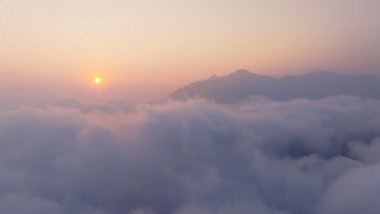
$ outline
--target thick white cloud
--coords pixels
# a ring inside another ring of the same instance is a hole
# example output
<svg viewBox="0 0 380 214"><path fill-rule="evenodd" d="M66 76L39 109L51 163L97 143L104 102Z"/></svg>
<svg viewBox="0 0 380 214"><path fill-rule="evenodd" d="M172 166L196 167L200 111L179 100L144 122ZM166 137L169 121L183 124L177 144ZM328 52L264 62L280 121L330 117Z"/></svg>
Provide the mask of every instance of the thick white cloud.
<svg viewBox="0 0 380 214"><path fill-rule="evenodd" d="M379 176L370 173L379 169L380 101L365 100L354 97L342 96L318 100L295 100L287 102L277 102L261 97L253 97L237 104L222 105L203 100L193 100L152 105L137 105L128 112L123 103L103 104L104 108L90 108L84 111L82 107L66 106L21 107L11 110L3 110L0 114L0 213L40 213L153 214L170 213L177 214L198 213L202 214L249 213L343 213L351 209L358 213L375 213L380 192L375 187Z"/></svg>

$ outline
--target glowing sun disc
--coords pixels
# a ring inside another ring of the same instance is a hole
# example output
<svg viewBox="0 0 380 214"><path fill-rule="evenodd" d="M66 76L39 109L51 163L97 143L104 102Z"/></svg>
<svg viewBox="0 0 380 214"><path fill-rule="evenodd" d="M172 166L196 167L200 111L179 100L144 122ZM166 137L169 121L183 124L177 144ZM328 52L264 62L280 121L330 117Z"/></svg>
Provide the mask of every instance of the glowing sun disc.
<svg viewBox="0 0 380 214"><path fill-rule="evenodd" d="M103 80L99 77L95 77L94 80L93 80L95 84L100 84L102 81Z"/></svg>

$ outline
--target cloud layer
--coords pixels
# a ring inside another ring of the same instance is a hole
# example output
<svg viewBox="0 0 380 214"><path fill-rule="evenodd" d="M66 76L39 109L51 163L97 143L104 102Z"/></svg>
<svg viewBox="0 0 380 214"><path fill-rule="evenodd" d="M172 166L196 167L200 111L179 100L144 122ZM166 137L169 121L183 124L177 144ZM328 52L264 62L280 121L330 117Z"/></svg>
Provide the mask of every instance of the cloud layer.
<svg viewBox="0 0 380 214"><path fill-rule="evenodd" d="M238 104L223 105L203 100L193 100L152 105L136 105L133 110L126 111L124 105L118 110L115 104L104 108L78 109L74 106L22 107L2 110L0 116L0 213L81 214L179 214L276 213L281 214L315 213L376 213L380 208L378 201L380 190L378 183L380 176L380 101L368 100L345 96L312 101L300 99L286 102L277 102L261 97L253 97Z"/></svg>

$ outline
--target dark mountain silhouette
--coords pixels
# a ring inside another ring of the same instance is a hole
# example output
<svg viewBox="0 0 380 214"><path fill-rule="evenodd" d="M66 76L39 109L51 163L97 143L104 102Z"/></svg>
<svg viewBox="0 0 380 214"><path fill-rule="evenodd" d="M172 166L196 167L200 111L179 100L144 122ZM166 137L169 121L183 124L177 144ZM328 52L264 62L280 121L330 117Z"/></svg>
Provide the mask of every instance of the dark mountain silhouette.
<svg viewBox="0 0 380 214"><path fill-rule="evenodd" d="M276 78L263 75L254 74L246 70L239 70L229 75L220 77L213 75L208 80L198 81L178 89L167 98L184 100L189 98L198 97L215 100L217 102L224 103L235 102L251 96L258 95L267 96L273 99L284 101L297 98L316 99L322 99L330 96L345 95L352 95L364 98L376 99L380 99L380 78L370 75L351 75L336 73L328 71L318 71L301 75L286 76L281 78Z"/></svg>

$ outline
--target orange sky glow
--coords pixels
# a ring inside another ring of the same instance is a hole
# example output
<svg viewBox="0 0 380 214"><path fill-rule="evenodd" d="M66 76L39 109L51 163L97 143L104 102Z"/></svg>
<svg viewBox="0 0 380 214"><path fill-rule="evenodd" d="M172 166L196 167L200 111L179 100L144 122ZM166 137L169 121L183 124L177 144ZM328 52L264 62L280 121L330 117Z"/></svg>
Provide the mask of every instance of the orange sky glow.
<svg viewBox="0 0 380 214"><path fill-rule="evenodd" d="M255 73L280 76L322 69L351 73L365 73L380 74L380 24L378 17L380 2L375 0L363 1L348 0L318 1L312 2L297 0L274 1L224 0L219 1L213 0L178 1L170 0L155 1L147 0L136 1L74 0L61 1L39 0L0 0L0 71L3 77L0 83L1 96L13 96L30 93L39 94L57 93L75 96L88 97L95 93L93 78L98 75L102 78L103 95L122 97L137 101L162 98L177 88L194 81L208 78L213 74L221 76L243 68Z"/></svg>

